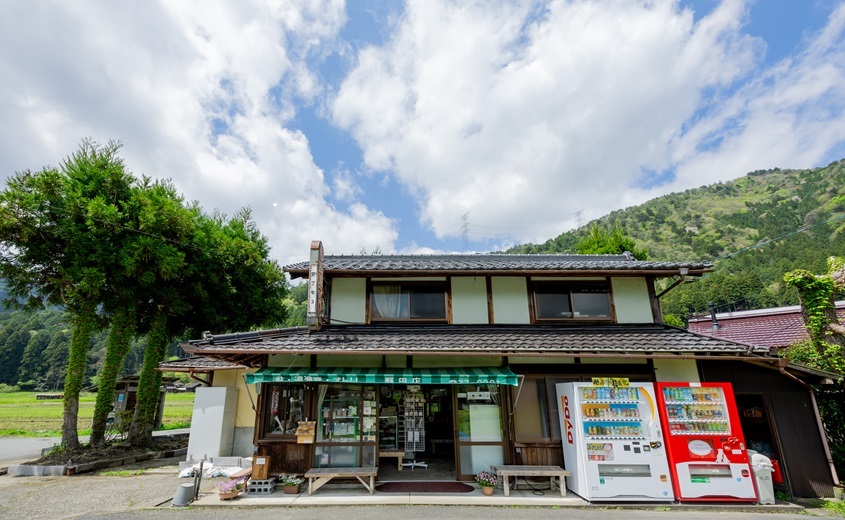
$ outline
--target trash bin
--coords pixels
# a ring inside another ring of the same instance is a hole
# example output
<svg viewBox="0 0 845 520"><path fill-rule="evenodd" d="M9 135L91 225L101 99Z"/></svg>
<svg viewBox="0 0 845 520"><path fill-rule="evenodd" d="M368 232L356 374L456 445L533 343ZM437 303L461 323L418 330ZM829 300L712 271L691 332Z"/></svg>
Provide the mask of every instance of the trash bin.
<svg viewBox="0 0 845 520"><path fill-rule="evenodd" d="M772 478L773 466L769 458L752 450L747 450L750 457L751 467L755 480L758 496L758 503L762 505L771 504L775 504L775 498Z"/></svg>

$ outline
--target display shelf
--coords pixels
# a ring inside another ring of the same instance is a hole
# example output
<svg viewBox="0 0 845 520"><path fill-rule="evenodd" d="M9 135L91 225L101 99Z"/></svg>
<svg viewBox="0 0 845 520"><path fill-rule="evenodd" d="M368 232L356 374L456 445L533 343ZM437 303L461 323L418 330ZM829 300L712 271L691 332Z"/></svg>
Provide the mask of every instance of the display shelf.
<svg viewBox="0 0 845 520"><path fill-rule="evenodd" d="M639 403L639 392L637 388L633 387L582 387L580 396L582 403Z"/></svg>
<svg viewBox="0 0 845 520"><path fill-rule="evenodd" d="M421 452L425 451L425 422L424 411L425 403L424 398L421 394L407 393L404 399L404 412L405 450L412 452Z"/></svg>
<svg viewBox="0 0 845 520"><path fill-rule="evenodd" d="M379 449L394 451L398 449L397 424L397 416L379 416Z"/></svg>

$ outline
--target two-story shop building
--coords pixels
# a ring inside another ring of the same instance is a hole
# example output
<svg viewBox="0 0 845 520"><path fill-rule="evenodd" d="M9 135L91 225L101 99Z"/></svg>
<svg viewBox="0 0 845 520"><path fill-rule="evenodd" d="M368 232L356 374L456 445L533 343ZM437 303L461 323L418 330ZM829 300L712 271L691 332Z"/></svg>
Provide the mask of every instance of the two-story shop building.
<svg viewBox="0 0 845 520"><path fill-rule="evenodd" d="M776 448L789 490L796 496L832 496L837 479L809 384L820 382L827 375L792 365L770 355L768 349L699 335L662 324L660 297L679 283L712 270L710 264L638 261L627 255L376 255L324 256L321 243L312 244L310 261L285 267L292 279L305 278L309 286L309 327L217 335L211 334L183 346L185 351L258 369L245 373L247 388L231 402L255 403L254 427L247 428L255 454L269 457L272 473L303 473L312 467L380 466L394 478L435 467L457 480L469 480L478 471L500 463L564 465L554 384L608 376L639 381L731 382L738 395L756 407L749 420ZM310 439L296 436L301 421L314 422L315 433ZM654 289L658 279L669 279L662 291Z"/></svg>

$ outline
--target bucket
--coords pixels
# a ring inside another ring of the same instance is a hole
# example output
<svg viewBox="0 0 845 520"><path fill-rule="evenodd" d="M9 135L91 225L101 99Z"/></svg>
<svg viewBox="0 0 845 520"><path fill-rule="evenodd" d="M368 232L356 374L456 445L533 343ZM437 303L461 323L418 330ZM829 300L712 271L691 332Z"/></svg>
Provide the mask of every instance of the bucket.
<svg viewBox="0 0 845 520"><path fill-rule="evenodd" d="M193 501L194 493L194 483L184 483L180 485L180 486L172 502L172 507L186 507Z"/></svg>

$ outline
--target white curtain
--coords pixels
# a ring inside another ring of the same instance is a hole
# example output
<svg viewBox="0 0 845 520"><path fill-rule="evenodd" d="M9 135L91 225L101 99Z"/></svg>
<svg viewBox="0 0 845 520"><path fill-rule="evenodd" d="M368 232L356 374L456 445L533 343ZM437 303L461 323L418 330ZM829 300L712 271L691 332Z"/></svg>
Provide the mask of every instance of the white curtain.
<svg viewBox="0 0 845 520"><path fill-rule="evenodd" d="M401 286L396 285L373 286L373 304L375 305L376 315L382 318L400 318L401 305L402 301Z"/></svg>

